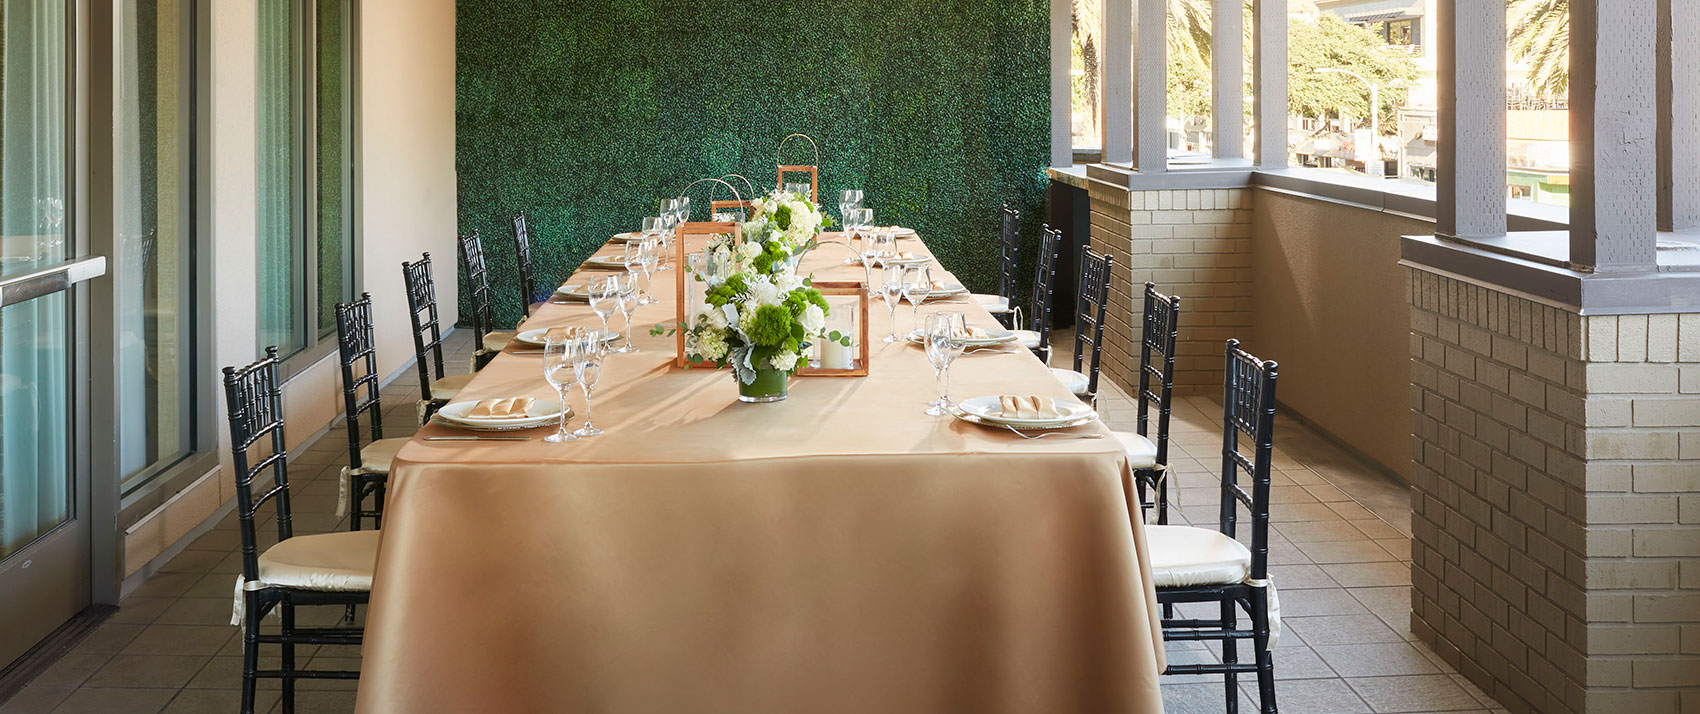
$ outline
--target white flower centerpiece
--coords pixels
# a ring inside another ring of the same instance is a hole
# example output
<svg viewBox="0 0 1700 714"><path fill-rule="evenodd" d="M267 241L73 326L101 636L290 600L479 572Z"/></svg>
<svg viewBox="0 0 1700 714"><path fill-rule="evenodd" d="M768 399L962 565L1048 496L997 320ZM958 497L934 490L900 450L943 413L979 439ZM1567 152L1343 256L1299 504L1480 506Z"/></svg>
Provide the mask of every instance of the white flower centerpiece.
<svg viewBox="0 0 1700 714"><path fill-rule="evenodd" d="M811 284L811 279L797 274L795 268L802 255L817 245L819 232L831 222L805 196L776 190L753 205L751 220L741 225L742 240L735 243L732 236L717 236L709 244L710 259L732 267L713 275L697 274L694 279L706 282L705 306L690 325L682 325L687 362L733 368L742 400L764 402L785 399L788 376L806 364L813 345L826 338L848 342L848 336L824 333L829 302Z"/></svg>

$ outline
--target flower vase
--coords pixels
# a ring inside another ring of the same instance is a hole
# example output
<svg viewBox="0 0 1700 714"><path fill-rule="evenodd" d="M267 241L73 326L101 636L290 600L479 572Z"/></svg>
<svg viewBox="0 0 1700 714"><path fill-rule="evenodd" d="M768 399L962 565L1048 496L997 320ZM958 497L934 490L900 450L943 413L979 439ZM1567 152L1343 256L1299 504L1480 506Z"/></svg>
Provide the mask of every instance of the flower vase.
<svg viewBox="0 0 1700 714"><path fill-rule="evenodd" d="M756 376L753 382L745 384L734 375L734 379L738 382L739 400L745 402L764 403L784 400L787 396L789 372L772 368L756 369Z"/></svg>

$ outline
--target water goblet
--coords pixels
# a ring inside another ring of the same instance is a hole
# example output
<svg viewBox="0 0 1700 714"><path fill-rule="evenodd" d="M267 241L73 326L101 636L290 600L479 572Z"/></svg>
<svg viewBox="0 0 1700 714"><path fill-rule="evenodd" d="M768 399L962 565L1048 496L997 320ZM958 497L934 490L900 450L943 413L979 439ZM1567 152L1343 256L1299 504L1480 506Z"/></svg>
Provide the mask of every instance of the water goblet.
<svg viewBox="0 0 1700 714"><path fill-rule="evenodd" d="M938 394L938 399L930 404L924 413L935 416L948 415L953 405L949 397L949 368L951 363L962 354L966 346L966 327L963 313L954 311L938 311L927 316L924 335L926 354L935 371Z"/></svg>
<svg viewBox="0 0 1700 714"><path fill-rule="evenodd" d="M601 319L603 332L609 331L609 318L618 309L619 297L619 289L618 276L609 276L606 280L592 282L588 288L589 304L593 312Z"/></svg>
<svg viewBox="0 0 1700 714"><path fill-rule="evenodd" d="M915 266L912 270L906 271L906 281L903 287L903 298L909 301L912 307L912 321L917 331L923 328L919 314L919 307L930 296L932 289L931 266Z"/></svg>
<svg viewBox="0 0 1700 714"><path fill-rule="evenodd" d="M880 295L887 305L890 319L890 333L883 341L887 343L894 343L900 341L895 325L895 312L897 304L901 301L905 269L902 265L888 264L883 269L883 283L880 289Z"/></svg>
<svg viewBox="0 0 1700 714"><path fill-rule="evenodd" d="M561 403L561 412L556 432L544 438L545 442L560 443L574 441L580 438L567 431L567 394L575 380L574 362L576 358L577 341L570 339L546 341L543 358L543 373L546 381L556 389Z"/></svg>
<svg viewBox="0 0 1700 714"><path fill-rule="evenodd" d="M652 293L653 277L661 251L659 240L644 240L639 246L637 253L639 267L641 268L644 280L640 305L654 304L660 302Z"/></svg>
<svg viewBox="0 0 1700 714"><path fill-rule="evenodd" d="M635 274L628 272L626 278L622 280L617 276L610 277L610 282L618 287L617 298L617 304L625 322L622 344L619 348L611 350L615 353L626 354L640 351L637 347L631 343L632 315L636 309L638 300L637 283Z"/></svg>
<svg viewBox="0 0 1700 714"><path fill-rule="evenodd" d="M591 403L593 392L599 379L605 349L600 334L579 337L577 348L574 353L573 367L577 382L585 398L584 424L571 434L576 437L588 437L603 434L603 430L594 426L591 420Z"/></svg>

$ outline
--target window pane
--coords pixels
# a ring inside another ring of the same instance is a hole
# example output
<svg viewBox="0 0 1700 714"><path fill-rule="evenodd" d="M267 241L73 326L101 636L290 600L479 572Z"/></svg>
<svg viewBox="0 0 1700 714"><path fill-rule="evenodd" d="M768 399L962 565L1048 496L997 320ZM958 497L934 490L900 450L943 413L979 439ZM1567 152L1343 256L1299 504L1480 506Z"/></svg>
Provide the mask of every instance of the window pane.
<svg viewBox="0 0 1700 714"><path fill-rule="evenodd" d="M1296 165L1328 169L1352 174L1393 177L1432 174L1433 108L1410 107L1410 98L1426 93L1432 98L1433 64L1427 55L1425 21L1431 21L1424 3L1398 4L1366 2L1328 2L1293 12L1289 24L1290 87L1291 117L1289 127L1290 160Z"/></svg>
<svg viewBox="0 0 1700 714"><path fill-rule="evenodd" d="M187 92L189 72L186 36L187 0L127 0L119 4L117 21L114 138L114 215L118 255L112 278L117 297L118 352L119 464L127 486L137 484L193 449L191 358L194 338L190 298L193 263L190 217Z"/></svg>
<svg viewBox="0 0 1700 714"><path fill-rule="evenodd" d="M1099 102L1101 98L1099 61L1101 56L1099 45L1102 28L1102 0L1073 0L1073 31L1071 72L1072 122L1073 146L1079 149L1097 151L1102 148L1101 139Z"/></svg>
<svg viewBox="0 0 1700 714"><path fill-rule="evenodd" d="M286 355L307 345L300 313L304 300L305 253L299 242L296 215L298 174L296 159L296 68L294 48L294 25L295 3L290 0L261 0L258 5L257 110L257 236L258 268L256 278L258 306L258 331L260 346L275 345Z"/></svg>
<svg viewBox="0 0 1700 714"><path fill-rule="evenodd" d="M345 123L348 89L345 79L345 22L344 3L339 0L321 0L317 9L316 37L317 159L317 234L318 266L317 327L321 337L335 331L335 304L353 298L344 276L349 269L350 239L344 195L348 189L347 168L349 155Z"/></svg>

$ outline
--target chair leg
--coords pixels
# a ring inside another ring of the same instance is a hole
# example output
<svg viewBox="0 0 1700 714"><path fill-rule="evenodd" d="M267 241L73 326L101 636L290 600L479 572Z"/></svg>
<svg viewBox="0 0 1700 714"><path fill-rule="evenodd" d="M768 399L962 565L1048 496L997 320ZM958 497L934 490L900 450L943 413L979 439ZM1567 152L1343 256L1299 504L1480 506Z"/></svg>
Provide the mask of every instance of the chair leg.
<svg viewBox="0 0 1700 714"><path fill-rule="evenodd" d="M1255 589L1249 603L1249 609L1255 634L1254 642L1259 696L1259 714L1277 714L1275 690L1273 675L1273 654L1268 645L1269 624L1268 601L1263 590Z"/></svg>
<svg viewBox="0 0 1700 714"><path fill-rule="evenodd" d="M254 714L257 680L255 674L258 662L258 644L256 639L260 614L254 604L253 595L244 598L245 619L243 623L243 671L240 710L241 714Z"/></svg>
<svg viewBox="0 0 1700 714"><path fill-rule="evenodd" d="M1229 670L1223 674L1226 693L1226 714L1237 714L1239 701L1236 673L1232 671L1232 665L1238 663L1237 640L1224 636L1222 657ZM1221 603L1222 626L1224 631L1232 630L1237 623L1236 603L1230 599Z"/></svg>
<svg viewBox="0 0 1700 714"><path fill-rule="evenodd" d="M282 709L283 714L294 714L295 679L293 675L295 668L294 645L292 641L295 624L295 609L293 603L286 600L279 605L281 612L281 633L284 639L281 649L281 668L283 676L281 685Z"/></svg>

